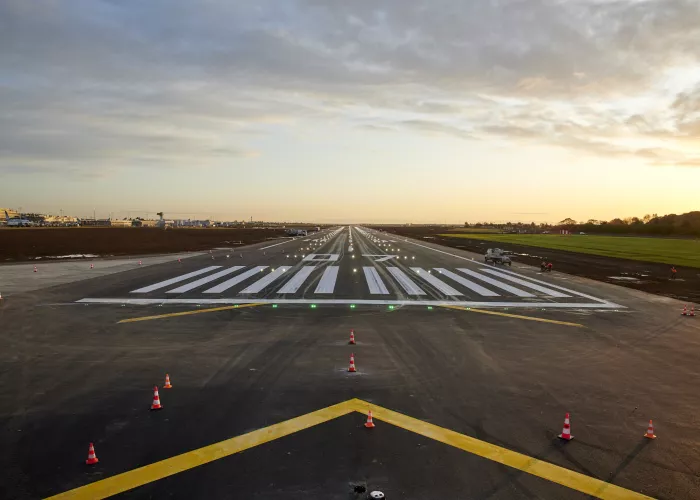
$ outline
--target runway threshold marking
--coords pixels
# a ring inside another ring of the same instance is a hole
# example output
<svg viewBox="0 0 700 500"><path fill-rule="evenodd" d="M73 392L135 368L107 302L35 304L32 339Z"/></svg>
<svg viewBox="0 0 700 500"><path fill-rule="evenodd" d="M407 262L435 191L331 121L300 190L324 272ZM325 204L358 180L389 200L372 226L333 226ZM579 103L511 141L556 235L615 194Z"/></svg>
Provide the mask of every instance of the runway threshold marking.
<svg viewBox="0 0 700 500"><path fill-rule="evenodd" d="M206 313L228 310L245 308L266 305L262 303L252 303L250 304L243 304L195 310L172 313L168 313L160 315L156 315L132 318L130 318L118 321L118 324L125 323L129 323L143 321L147 321L182 316Z"/></svg>
<svg viewBox="0 0 700 500"><path fill-rule="evenodd" d="M584 325L576 323L555 320L533 317L500 312L483 310L481 309L469 308L457 306L444 305L441 307L452 309L478 313L512 318L533 321L555 324L576 327L584 327Z"/></svg>
<svg viewBox="0 0 700 500"><path fill-rule="evenodd" d="M280 423L194 450L49 497L45 500L76 500L103 499L234 454L315 426L354 412L366 415L370 409L375 419L395 426L462 450L604 500L639 500L652 498L647 496L523 454L384 408L359 399L352 399Z"/></svg>

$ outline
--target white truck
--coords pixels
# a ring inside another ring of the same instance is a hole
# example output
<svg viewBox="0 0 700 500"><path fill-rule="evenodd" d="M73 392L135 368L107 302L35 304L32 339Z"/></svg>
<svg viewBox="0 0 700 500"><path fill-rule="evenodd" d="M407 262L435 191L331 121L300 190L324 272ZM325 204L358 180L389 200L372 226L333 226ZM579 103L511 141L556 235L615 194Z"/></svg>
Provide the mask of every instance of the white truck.
<svg viewBox="0 0 700 500"><path fill-rule="evenodd" d="M488 248L484 258L486 263L492 262L494 265L501 264L511 266L512 262L510 257L501 249L497 248Z"/></svg>

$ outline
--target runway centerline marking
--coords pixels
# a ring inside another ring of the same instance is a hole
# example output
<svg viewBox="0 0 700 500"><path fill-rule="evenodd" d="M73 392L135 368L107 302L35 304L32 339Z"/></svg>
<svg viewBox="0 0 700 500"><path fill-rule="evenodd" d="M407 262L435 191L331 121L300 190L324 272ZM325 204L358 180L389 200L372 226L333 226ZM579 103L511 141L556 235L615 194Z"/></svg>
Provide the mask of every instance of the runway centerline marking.
<svg viewBox="0 0 700 500"><path fill-rule="evenodd" d="M650 497L586 475L463 434L357 399L347 401L331 406L260 429L107 478L50 497L45 500L76 500L103 499L232 455L355 412L366 415L369 409L376 420L390 424L442 443L592 496L606 500L642 500Z"/></svg>
<svg viewBox="0 0 700 500"><path fill-rule="evenodd" d="M494 311L488 311L475 308L467 308L459 306L445 305L441 307L452 309L484 314L493 315L512 318L526 320L548 323L576 327L584 327L584 325L576 323L532 317Z"/></svg>
<svg viewBox="0 0 700 500"><path fill-rule="evenodd" d="M161 319L182 316L206 313L228 310L245 308L266 305L263 303L252 303L248 304L238 304L230 306L225 306L213 308L201 309L190 311L185 311L174 313L168 313L160 315L155 315L125 319L117 322L118 324Z"/></svg>

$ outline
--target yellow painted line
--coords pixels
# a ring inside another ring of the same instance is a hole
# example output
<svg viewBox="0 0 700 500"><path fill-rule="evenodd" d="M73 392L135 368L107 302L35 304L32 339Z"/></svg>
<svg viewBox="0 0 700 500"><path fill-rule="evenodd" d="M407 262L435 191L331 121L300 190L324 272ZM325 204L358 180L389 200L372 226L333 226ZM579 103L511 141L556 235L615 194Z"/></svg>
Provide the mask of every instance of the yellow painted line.
<svg viewBox="0 0 700 500"><path fill-rule="evenodd" d="M417 419L356 399L351 401L357 411L366 414L370 408L375 419L391 424L426 437L536 476L562 485L589 495L606 500L627 500L650 499L650 497L556 465L518 453Z"/></svg>
<svg viewBox="0 0 700 500"><path fill-rule="evenodd" d="M354 399L242 435L89 484L48 498L45 500L78 500L103 499L231 455L315 426L356 411L365 414L371 409L374 418L459 449L604 500L650 500L650 497L556 465L422 421L358 399Z"/></svg>
<svg viewBox="0 0 700 500"><path fill-rule="evenodd" d="M118 324L161 319L173 317L190 315L213 312L259 306L264 305L263 303L253 303L251 304L245 304L212 308L194 310L174 313L170 313L159 315L131 318L119 321Z"/></svg>
<svg viewBox="0 0 700 500"><path fill-rule="evenodd" d="M505 313L494 311L483 310L483 309L468 308L457 306L445 305L441 307L452 309L499 316L541 322L576 327L584 327L584 325L576 323L553 320L541 318Z"/></svg>
<svg viewBox="0 0 700 500"><path fill-rule="evenodd" d="M315 426L353 412L357 404L352 400L319 410L261 429L167 459L83 486L51 497L47 500L71 499L76 500L103 499L222 458Z"/></svg>

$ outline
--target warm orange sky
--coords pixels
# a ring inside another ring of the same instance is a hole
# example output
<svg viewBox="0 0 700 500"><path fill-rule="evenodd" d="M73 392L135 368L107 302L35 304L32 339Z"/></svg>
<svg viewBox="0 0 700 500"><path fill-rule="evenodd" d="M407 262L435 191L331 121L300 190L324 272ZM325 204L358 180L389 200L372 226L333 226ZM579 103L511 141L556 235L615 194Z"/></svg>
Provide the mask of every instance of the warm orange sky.
<svg viewBox="0 0 700 500"><path fill-rule="evenodd" d="M389 0L384 2L319 2L310 0L200 3L179 0L127 3L80 0L60 2L9 0L0 3L0 68L0 204L25 210L82 215L144 216L163 209L169 217L366 222L551 221L685 212L700 208L700 18L700 3L682 0L472 1Z"/></svg>

